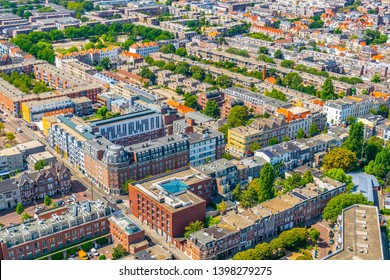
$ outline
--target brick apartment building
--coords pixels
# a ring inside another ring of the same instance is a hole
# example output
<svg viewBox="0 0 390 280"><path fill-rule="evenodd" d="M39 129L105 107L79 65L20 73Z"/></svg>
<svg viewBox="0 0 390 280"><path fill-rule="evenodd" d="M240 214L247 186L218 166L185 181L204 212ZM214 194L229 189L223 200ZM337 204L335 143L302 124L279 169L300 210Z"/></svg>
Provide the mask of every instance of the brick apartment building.
<svg viewBox="0 0 390 280"><path fill-rule="evenodd" d="M226 225L219 225L203 229L200 231L195 232L190 235L187 242L185 243L184 252L194 260L218 259L224 257L229 256L239 251L240 245L240 233L236 230L230 226Z"/></svg>
<svg viewBox="0 0 390 280"><path fill-rule="evenodd" d="M145 239L145 231L136 225L130 218L126 216L120 211L112 213L114 214L109 217L110 227L110 231L112 240L114 244L121 244L129 253L134 254L148 248L148 243Z"/></svg>
<svg viewBox="0 0 390 280"><path fill-rule="evenodd" d="M187 139L184 139L177 135L171 135L125 147L114 145L103 138L90 140L85 143L84 164L86 173L98 187L102 188L106 192L112 194L119 194L122 190L125 181L129 179L140 180L146 177L161 174L165 172L187 166L189 165L189 145Z"/></svg>
<svg viewBox="0 0 390 280"><path fill-rule="evenodd" d="M157 233L165 238L169 243L173 238L180 237L184 234L184 228L191 222L198 220L204 221L206 212L206 204L211 200L211 189L212 179L192 169L187 169L164 176L157 176L148 180L140 181L135 184L129 184L129 201L132 213L144 223L154 229Z"/></svg>
<svg viewBox="0 0 390 280"><path fill-rule="evenodd" d="M198 103L202 108L204 110L208 101L214 100L218 105L219 108L221 108L224 102L224 98L223 93L222 93L217 90L212 90L214 91L204 92L200 92L198 95L198 100L197 98Z"/></svg>
<svg viewBox="0 0 390 280"><path fill-rule="evenodd" d="M109 234L109 226L108 215L110 215L110 208L98 201L81 201L80 204L73 204L40 213L37 217L21 224L13 224L0 230L0 260L9 260L33 259L70 246L92 238L100 236L105 234Z"/></svg>

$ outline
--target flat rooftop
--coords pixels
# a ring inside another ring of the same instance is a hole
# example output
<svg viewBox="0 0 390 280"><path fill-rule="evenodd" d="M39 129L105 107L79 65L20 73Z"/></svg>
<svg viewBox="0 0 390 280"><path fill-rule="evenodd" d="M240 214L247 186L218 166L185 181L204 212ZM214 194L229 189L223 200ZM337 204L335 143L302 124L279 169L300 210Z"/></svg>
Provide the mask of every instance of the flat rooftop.
<svg viewBox="0 0 390 280"><path fill-rule="evenodd" d="M53 234L53 231L60 231L75 227L81 224L90 222L97 219L104 217L110 214L110 208L107 207L107 203L99 200L95 201L84 200L76 203L48 210L35 215L35 217L20 224L10 224L0 230L0 243L7 243L8 248L24 243L24 240L32 240L41 238Z"/></svg>
<svg viewBox="0 0 390 280"><path fill-rule="evenodd" d="M381 235L379 221L378 209L374 206L358 205L354 205L343 210L342 217L342 241L343 245L341 250L337 251L325 259L332 260L382 260L384 259Z"/></svg>
<svg viewBox="0 0 390 280"><path fill-rule="evenodd" d="M188 190L191 185L201 182L211 177L206 176L191 168L172 174L147 181L141 182L135 185L137 189L155 200L161 204L166 208L169 208L171 212L175 212L187 207L197 204L204 203L203 199L197 196Z"/></svg>
<svg viewBox="0 0 390 280"><path fill-rule="evenodd" d="M32 140L34 141L30 141L19 144L14 147L16 147L21 151L22 151L35 148L44 147L46 146L42 144L42 143L36 140Z"/></svg>
<svg viewBox="0 0 390 280"><path fill-rule="evenodd" d="M54 158L55 160L55 156L49 152L47 151L42 151L44 152L37 153L30 155L30 158L34 161L36 162L40 160L45 160L52 159Z"/></svg>
<svg viewBox="0 0 390 280"><path fill-rule="evenodd" d="M136 233L142 230L141 229L135 222L134 222L128 217L124 215L121 211L117 211L119 212L114 212L110 219L112 221L124 231L129 235Z"/></svg>

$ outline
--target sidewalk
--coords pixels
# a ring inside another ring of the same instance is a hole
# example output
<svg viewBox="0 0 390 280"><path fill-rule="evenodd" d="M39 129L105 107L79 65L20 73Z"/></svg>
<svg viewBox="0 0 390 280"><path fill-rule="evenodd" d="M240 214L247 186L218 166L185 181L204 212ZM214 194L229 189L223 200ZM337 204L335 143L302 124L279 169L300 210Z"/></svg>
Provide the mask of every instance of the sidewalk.
<svg viewBox="0 0 390 280"><path fill-rule="evenodd" d="M174 255L176 259L183 260L190 260L192 259L177 248L174 245L167 242L165 240L163 237L158 235L157 232L145 224L141 222L138 218L131 214L128 214L134 222L136 222L138 226L145 230L145 234L149 236L156 244L162 245L165 249L169 251Z"/></svg>

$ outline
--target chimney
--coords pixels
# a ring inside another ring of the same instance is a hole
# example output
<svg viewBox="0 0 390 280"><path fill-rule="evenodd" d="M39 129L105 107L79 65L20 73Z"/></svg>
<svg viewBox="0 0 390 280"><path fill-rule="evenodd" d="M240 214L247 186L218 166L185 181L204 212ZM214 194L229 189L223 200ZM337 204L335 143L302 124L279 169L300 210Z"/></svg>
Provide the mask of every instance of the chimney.
<svg viewBox="0 0 390 280"><path fill-rule="evenodd" d="M262 75L262 79L265 80L266 76L266 65L263 65Z"/></svg>
<svg viewBox="0 0 390 280"><path fill-rule="evenodd" d="M195 121L193 119L187 118L186 120L187 124L191 125L195 125Z"/></svg>

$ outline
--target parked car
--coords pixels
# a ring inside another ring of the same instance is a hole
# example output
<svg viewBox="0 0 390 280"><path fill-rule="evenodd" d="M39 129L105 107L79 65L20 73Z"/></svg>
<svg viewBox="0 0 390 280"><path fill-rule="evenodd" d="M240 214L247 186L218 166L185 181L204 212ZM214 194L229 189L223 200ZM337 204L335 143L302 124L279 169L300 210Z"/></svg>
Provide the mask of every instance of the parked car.
<svg viewBox="0 0 390 280"><path fill-rule="evenodd" d="M329 237L332 238L334 237L334 232L332 231L329 232Z"/></svg>
<svg viewBox="0 0 390 280"><path fill-rule="evenodd" d="M78 257L79 256L81 260L88 260L89 258L87 254L84 250L80 250L78 253Z"/></svg>
<svg viewBox="0 0 390 280"><path fill-rule="evenodd" d="M334 244L334 240L332 239L330 239L329 242L330 245L333 245Z"/></svg>
<svg viewBox="0 0 390 280"><path fill-rule="evenodd" d="M69 258L66 260L76 260L73 258Z"/></svg>
<svg viewBox="0 0 390 280"><path fill-rule="evenodd" d="M74 201L74 199L73 198L69 198L65 201L68 203L73 203Z"/></svg>
<svg viewBox="0 0 390 280"><path fill-rule="evenodd" d="M123 203L123 200L121 199L116 199L115 202L116 204Z"/></svg>
<svg viewBox="0 0 390 280"><path fill-rule="evenodd" d="M40 212L44 210L44 207L42 206L37 207L34 211L36 213Z"/></svg>
<svg viewBox="0 0 390 280"><path fill-rule="evenodd" d="M62 200L60 201L59 201L55 204L58 206L60 206L64 204L64 201Z"/></svg>
<svg viewBox="0 0 390 280"><path fill-rule="evenodd" d="M94 248L93 248L89 251L95 256L99 256L99 252Z"/></svg>

